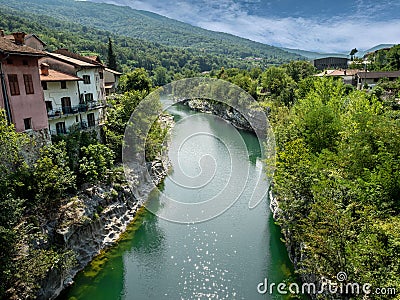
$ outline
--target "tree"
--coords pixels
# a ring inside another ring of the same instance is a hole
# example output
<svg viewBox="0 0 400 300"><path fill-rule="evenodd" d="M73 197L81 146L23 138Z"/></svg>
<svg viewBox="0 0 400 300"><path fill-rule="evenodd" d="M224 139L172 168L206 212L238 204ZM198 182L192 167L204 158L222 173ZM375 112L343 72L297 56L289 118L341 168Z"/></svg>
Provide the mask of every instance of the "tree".
<svg viewBox="0 0 400 300"><path fill-rule="evenodd" d="M102 144L92 144L87 147L82 147L83 158L79 162L80 164L79 169L81 177L82 182L86 182L95 183L99 181L106 182L110 173L110 171L114 163L114 155L113 151L106 146Z"/></svg>
<svg viewBox="0 0 400 300"><path fill-rule="evenodd" d="M161 66L158 66L154 71L153 81L156 86L162 86L168 83L169 79L167 73L167 69Z"/></svg>
<svg viewBox="0 0 400 300"><path fill-rule="evenodd" d="M114 54L112 42L111 38L109 38L108 45L108 67L113 70L117 70L117 68L116 55Z"/></svg>
<svg viewBox="0 0 400 300"><path fill-rule="evenodd" d="M29 140L26 135L16 132L14 126L8 124L3 110L0 109L0 155L1 159L0 164L0 253L0 298L2 298L6 289L10 286L10 281L14 273L13 262L13 258L17 250L16 248L18 233L14 230L14 226L19 223L24 207L24 200L17 197L17 192L26 189L21 183L18 174L25 171L28 167L24 161L21 151L25 145L29 144Z"/></svg>
<svg viewBox="0 0 400 300"><path fill-rule="evenodd" d="M46 146L40 150L40 157L34 165L33 173L34 183L33 187L35 194L35 202L38 208L52 209L57 208L60 203L61 198L69 191L73 191L75 189L76 177L70 169L66 149L66 143L62 141L59 143Z"/></svg>
<svg viewBox="0 0 400 300"><path fill-rule="evenodd" d="M316 69L310 62L306 61L293 61L289 63L282 66L285 68L287 73L295 82L299 82L301 80L314 74L315 74L316 70Z"/></svg>
<svg viewBox="0 0 400 300"><path fill-rule="evenodd" d="M392 71L396 71L400 70L400 45L395 45L397 46L393 46L387 53L386 60L387 58L387 64L386 69Z"/></svg>
<svg viewBox="0 0 400 300"><path fill-rule="evenodd" d="M294 80L287 74L284 68L278 67L269 67L262 75L262 87L266 90L269 95L269 97L272 101L276 101L285 105L289 107L295 102L295 92L294 94L296 84Z"/></svg>
<svg viewBox="0 0 400 300"><path fill-rule="evenodd" d="M355 48L351 50L350 54L351 58L351 61L353 61L354 57L354 55L359 51Z"/></svg>
<svg viewBox="0 0 400 300"><path fill-rule="evenodd" d="M145 91L149 93L152 87L152 82L148 74L144 68L138 68L133 71L122 76L120 80L119 87L122 92L133 91Z"/></svg>

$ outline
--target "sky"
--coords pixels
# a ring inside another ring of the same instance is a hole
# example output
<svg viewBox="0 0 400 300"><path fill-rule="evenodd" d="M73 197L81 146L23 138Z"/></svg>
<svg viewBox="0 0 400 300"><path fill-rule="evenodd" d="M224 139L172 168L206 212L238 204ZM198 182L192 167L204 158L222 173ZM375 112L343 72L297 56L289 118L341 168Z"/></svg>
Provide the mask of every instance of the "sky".
<svg viewBox="0 0 400 300"><path fill-rule="evenodd" d="M225 32L267 44L282 47L322 52L349 52L354 48L365 50L380 44L400 44L400 0L394 0L298 0L167 0L104 0L103 2L129 6L136 9L149 11L210 30Z"/></svg>

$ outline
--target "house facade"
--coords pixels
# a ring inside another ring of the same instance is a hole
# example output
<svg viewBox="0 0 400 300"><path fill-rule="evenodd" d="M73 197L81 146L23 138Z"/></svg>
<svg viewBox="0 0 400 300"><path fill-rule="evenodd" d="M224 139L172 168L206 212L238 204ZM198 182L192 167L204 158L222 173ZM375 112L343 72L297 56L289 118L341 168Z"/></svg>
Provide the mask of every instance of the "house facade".
<svg viewBox="0 0 400 300"><path fill-rule="evenodd" d="M65 49L54 53L48 53L46 57L40 59L41 69L41 78L43 86L49 120L49 128L52 134L65 134L77 129L97 129L104 122L105 110L104 66L91 61L82 56L69 52Z"/></svg>
<svg viewBox="0 0 400 300"><path fill-rule="evenodd" d="M397 80L400 76L400 71L384 71L382 72L358 72L356 76L357 84L357 89L361 90L366 88L370 89L374 87L378 83L380 79L386 78L390 81L392 81Z"/></svg>
<svg viewBox="0 0 400 300"><path fill-rule="evenodd" d="M0 78L1 82L0 97L0 107L5 110L8 121L14 124L16 131L20 132L27 131L47 131L48 127L48 122L43 91L41 86L39 70L38 64L38 60L45 56L45 52L31 48L25 45L25 33L15 33L13 41L0 36Z"/></svg>

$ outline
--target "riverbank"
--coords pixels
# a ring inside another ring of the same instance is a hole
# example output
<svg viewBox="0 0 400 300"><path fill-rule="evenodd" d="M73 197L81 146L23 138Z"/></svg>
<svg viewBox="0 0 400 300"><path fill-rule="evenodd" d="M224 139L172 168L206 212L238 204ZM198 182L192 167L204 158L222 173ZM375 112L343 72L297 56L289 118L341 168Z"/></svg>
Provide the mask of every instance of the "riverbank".
<svg viewBox="0 0 400 300"><path fill-rule="evenodd" d="M78 194L71 198L59 210L56 216L43 227L49 239L68 252L69 259L74 261L72 268L64 268L64 264L57 264L49 270L45 278L39 283L40 288L37 294L37 299L54 299L67 287L71 285L76 274L91 262L93 258L112 245L116 243L132 221L143 203L136 199L124 177L122 166L114 170L117 181L109 185L85 185ZM156 159L151 162L147 163L147 169L135 174L139 179L139 184L135 188L139 190L148 190L151 183L158 186L167 175L168 170L164 168L169 166L167 151L163 151ZM165 128L171 129L173 125L173 119L169 116L162 116L160 120ZM168 147L168 138L163 146ZM151 179L146 176L148 169Z"/></svg>

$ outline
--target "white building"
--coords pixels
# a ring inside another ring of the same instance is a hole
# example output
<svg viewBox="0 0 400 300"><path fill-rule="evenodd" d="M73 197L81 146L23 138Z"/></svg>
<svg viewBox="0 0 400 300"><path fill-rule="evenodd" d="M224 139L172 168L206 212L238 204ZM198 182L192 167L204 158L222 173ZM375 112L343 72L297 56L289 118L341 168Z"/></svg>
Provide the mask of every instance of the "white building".
<svg viewBox="0 0 400 300"><path fill-rule="evenodd" d="M118 88L120 76L123 74L121 73L116 71L108 68L105 68L104 72L104 76L105 84L106 95L109 95L116 92L117 88Z"/></svg>
<svg viewBox="0 0 400 300"><path fill-rule="evenodd" d="M40 59L41 71L41 79L47 107L49 120L49 129L52 134L64 134L76 129L88 129L92 128L96 129L103 123L105 114L105 92L103 70L104 72L104 66L86 58L63 49L56 51L64 53L48 53L48 56Z"/></svg>

